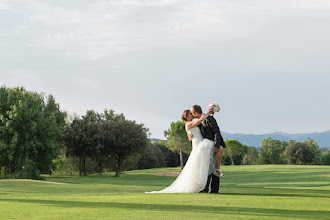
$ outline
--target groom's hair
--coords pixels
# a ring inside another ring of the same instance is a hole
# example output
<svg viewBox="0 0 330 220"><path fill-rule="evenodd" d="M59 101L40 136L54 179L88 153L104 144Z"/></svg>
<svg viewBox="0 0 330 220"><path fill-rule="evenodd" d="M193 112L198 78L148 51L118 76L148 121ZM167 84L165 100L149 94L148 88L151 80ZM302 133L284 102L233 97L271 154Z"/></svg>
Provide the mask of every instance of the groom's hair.
<svg viewBox="0 0 330 220"><path fill-rule="evenodd" d="M194 112L196 112L200 114L202 114L202 109L199 105L195 105L191 108L193 108Z"/></svg>

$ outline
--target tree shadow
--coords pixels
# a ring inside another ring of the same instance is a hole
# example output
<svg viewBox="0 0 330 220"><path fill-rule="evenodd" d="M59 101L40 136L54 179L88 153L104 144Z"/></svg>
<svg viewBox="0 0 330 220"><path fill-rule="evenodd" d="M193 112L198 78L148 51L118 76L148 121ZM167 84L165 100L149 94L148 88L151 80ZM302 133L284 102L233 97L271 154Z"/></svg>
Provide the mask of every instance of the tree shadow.
<svg viewBox="0 0 330 220"><path fill-rule="evenodd" d="M330 196L312 195L295 194L291 193L293 194L284 193L286 194L282 194L264 193L236 193L224 192L220 192L220 194L225 195L243 196L262 196L279 197L302 197L309 198L307 197L316 198L330 198Z"/></svg>
<svg viewBox="0 0 330 220"><path fill-rule="evenodd" d="M139 175L131 174L133 175L129 175L125 176L125 175L118 177L109 176L105 176L100 178L92 177L82 177L68 178L64 178L58 177L53 179L51 178L46 179L51 182L57 182L73 184L91 184L89 183L98 184L110 184L130 186L134 185L135 186L167 186L171 184L175 179L177 177L162 176L158 175L142 174L137 174Z"/></svg>
<svg viewBox="0 0 330 220"><path fill-rule="evenodd" d="M61 207L80 208L107 208L135 210L148 211L161 211L165 212L169 211L173 212L177 211L179 215L184 215L185 212L193 212L200 213L227 214L237 215L239 214L243 215L260 216L271 216L296 218L313 219L327 219L330 215L330 211L310 210L294 210L282 209L258 208L236 207L214 206L204 206L188 205L184 205L156 204L129 203L109 202L86 202L54 200L44 200L22 199L0 198L0 201L9 202L13 202L28 203L46 205Z"/></svg>

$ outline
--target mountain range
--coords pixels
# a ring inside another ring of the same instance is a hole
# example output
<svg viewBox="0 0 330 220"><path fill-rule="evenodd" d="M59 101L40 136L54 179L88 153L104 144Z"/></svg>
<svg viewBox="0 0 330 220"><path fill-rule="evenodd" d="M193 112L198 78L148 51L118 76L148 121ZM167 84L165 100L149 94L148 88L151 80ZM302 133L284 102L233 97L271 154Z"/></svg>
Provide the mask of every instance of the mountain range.
<svg viewBox="0 0 330 220"><path fill-rule="evenodd" d="M235 139L244 144L258 148L260 147L260 143L264 138L271 137L272 139L276 139L284 141L293 140L297 141L302 142L310 138L316 141L321 148L326 148L330 147L330 130L322 132L306 133L289 134L281 132L268 133L264 134L247 134L235 133L233 134L225 132L221 132L222 135L224 139ZM153 141L159 141L159 139L151 138L149 138Z"/></svg>
<svg viewBox="0 0 330 220"><path fill-rule="evenodd" d="M251 146L260 147L260 144L263 139L269 137L283 141L293 140L297 141L302 142L310 138L314 140L318 143L319 147L325 148L326 147L330 147L330 130L323 132L305 133L289 134L281 132L268 133L264 134L257 135L253 134L242 134L238 133L232 134L224 132L222 132L222 135L224 139L235 139L239 141L244 144Z"/></svg>

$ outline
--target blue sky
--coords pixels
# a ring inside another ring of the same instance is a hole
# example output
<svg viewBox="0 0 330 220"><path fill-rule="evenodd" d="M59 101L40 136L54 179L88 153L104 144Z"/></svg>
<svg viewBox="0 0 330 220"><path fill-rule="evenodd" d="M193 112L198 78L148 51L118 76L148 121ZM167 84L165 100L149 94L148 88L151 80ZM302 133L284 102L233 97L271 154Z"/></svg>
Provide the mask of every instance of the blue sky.
<svg viewBox="0 0 330 220"><path fill-rule="evenodd" d="M212 101L218 102L222 108L221 112L215 115L222 131L233 133L249 133L258 134L279 131L290 133L319 132L330 129L329 101L330 87L330 2L326 0L308 1L304 0L236 1L203 0L197 1L158 0L150 1L126 0L128 1L92 1L72 0L68 1L0 0L0 73L1 85L14 86L22 86L28 89L54 95L62 109L72 113L83 114L90 108L101 112L107 107L149 127L153 137L161 138L171 122L179 120L183 110L188 109L196 103L205 108Z"/></svg>

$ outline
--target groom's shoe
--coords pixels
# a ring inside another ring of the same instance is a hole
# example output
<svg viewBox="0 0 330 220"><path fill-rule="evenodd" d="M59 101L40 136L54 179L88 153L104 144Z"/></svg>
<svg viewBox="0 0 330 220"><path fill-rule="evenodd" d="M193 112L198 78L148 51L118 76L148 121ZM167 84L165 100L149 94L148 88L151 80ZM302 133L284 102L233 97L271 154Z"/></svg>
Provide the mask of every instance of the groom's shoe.
<svg viewBox="0 0 330 220"><path fill-rule="evenodd" d="M203 190L198 193L209 193L207 191Z"/></svg>
<svg viewBox="0 0 330 220"><path fill-rule="evenodd" d="M210 193L214 194L218 194L220 192L216 191L211 191Z"/></svg>

